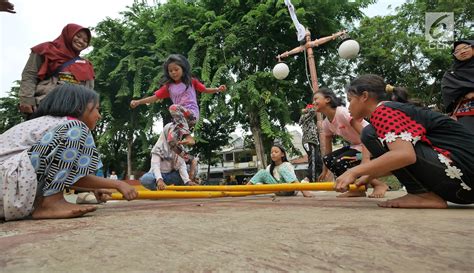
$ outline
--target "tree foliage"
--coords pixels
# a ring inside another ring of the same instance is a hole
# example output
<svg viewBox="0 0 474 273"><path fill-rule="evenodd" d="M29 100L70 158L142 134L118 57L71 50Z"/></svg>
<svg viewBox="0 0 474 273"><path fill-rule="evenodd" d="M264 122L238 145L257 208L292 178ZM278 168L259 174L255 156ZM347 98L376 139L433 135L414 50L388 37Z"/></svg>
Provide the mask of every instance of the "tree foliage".
<svg viewBox="0 0 474 273"><path fill-rule="evenodd" d="M276 81L270 71L276 63L275 56L298 45L293 25L283 0L247 1L232 0L227 1L211 0L192 1L172 0L164 4L156 3L152 7L143 1L137 1L122 12L123 18L117 19L106 18L94 28L95 36L92 40L93 50L88 56L94 65L96 73L96 90L100 93L103 118L96 133L98 146L103 155L102 159L107 169L121 172L125 167L122 162L127 162L127 175L131 174L133 169L144 169L148 166L149 152L156 137L152 124L161 119L165 123L170 120L168 112L169 100L131 110L129 106L130 99L148 96L159 87L163 73L162 64L170 53L179 53L187 56L193 68L193 74L209 86L227 84L230 90L224 95L201 95L199 99L202 111L201 120L196 127L195 134L200 146L220 143L217 136L224 138L237 122L246 130L250 129L253 135L260 162L265 163L265 154L274 139L279 139L292 148L290 136L284 126L298 121L301 108L310 101L312 95L305 69L304 54L286 59L292 72L286 81ZM313 31L313 38L329 35L352 24L353 21L362 17L360 9L373 1L368 0L355 2L343 1L294 1L299 20ZM315 49L320 81L322 85L331 84L331 76L337 66L336 62L330 61L336 52L334 43ZM202 123L205 118L210 123Z"/></svg>
<svg viewBox="0 0 474 273"><path fill-rule="evenodd" d="M217 71L228 72L235 83L229 93L231 97L231 108L234 113L235 120L241 124L245 130L250 129L253 135L258 157L262 168L265 164L265 154L274 139L281 139L288 147L293 147L290 136L286 130L285 125L297 122L302 107L311 100L312 94L305 70L305 62L302 55L286 59L292 72L286 81L276 81L270 72L276 63L275 55L298 46L294 28L284 1L227 1L205 0L198 3L208 10L207 14L214 20L202 26L198 33L192 52L205 73L210 66L218 67ZM374 1L358 1L352 4L345 1L293 1L299 20L311 29L316 29L314 38L329 35L343 28L354 20L362 17L361 8ZM335 63L323 61L335 52L335 48L328 47L315 49L321 80L325 74L329 75ZM322 79L321 84L328 84Z"/></svg>
<svg viewBox="0 0 474 273"><path fill-rule="evenodd" d="M238 0L171 0L164 4L156 3L152 7L142 1L137 1L123 12L120 19L105 18L94 29L93 50L88 56L94 65L96 73L96 90L100 93L103 118L97 129L97 141L106 169L131 174L133 170L146 170L149 166L149 153L157 137L153 125L158 121L169 122L168 100L131 110L128 105L131 99L149 96L160 86L163 73L162 65L169 54L178 53L187 56L193 68L193 74L208 86L227 85L229 90L224 94L199 94L201 118L195 129L195 137L199 141L195 151L207 155L200 158L212 165L217 155L212 153L225 143L228 136L238 123L251 132L261 167L265 166L265 152L276 138L292 148L290 136L284 126L298 122L301 108L311 101L312 93L304 53L285 59L290 68L290 75L284 80L276 81L270 72L276 63L275 56L298 46L294 27L283 0L244 1ZM424 38L425 12L453 11L455 15L457 38L470 38L469 27L473 20L472 2L466 1L431 1L411 0L397 8L394 16L366 18L360 10L375 1L371 0L352 1L292 0L299 21L311 30L313 39L330 35L342 29L349 29L352 37L356 38L361 46L360 57L350 61L341 60L337 55L335 41L314 49L319 83L340 90L356 75L366 73L381 74L389 83L409 87L413 95L430 104L440 104L440 79L451 63L450 48L433 47ZM16 114L17 90L12 89L10 96L0 100L0 126L2 131L19 122L21 117Z"/></svg>
<svg viewBox="0 0 474 273"><path fill-rule="evenodd" d="M4 132L17 124L18 124L25 120L18 110L19 99L18 97L19 87L18 85L12 87L7 97L0 98L0 134ZM18 80L15 84L19 84Z"/></svg>
<svg viewBox="0 0 474 273"><path fill-rule="evenodd" d="M472 24L474 12L473 5L468 1L430 1L410 0L395 9L396 13L390 16L367 18L363 19L357 32L357 38L362 47L360 55L357 61L357 68L352 75L368 73L378 74L384 77L389 83L410 88L412 96L422 101L427 105L436 105L441 109L441 99L440 84L443 74L450 66L453 58L451 54L452 42L430 43L425 37L425 18L426 12L453 12L455 17L455 39L472 38Z"/></svg>
<svg viewBox="0 0 474 273"><path fill-rule="evenodd" d="M149 165L149 153L157 137L153 129L153 124L160 119L165 123L170 121L168 108L171 103L167 100L148 106L142 106L132 110L129 106L130 100L149 96L160 86L163 73L162 65L168 55L174 53L178 53L187 56L195 43L192 38L194 33L204 24L208 21L205 11L199 6L181 1L171 1L163 5L159 4L150 8L146 3L136 1L128 10L123 12L123 19L107 19L99 23L95 29L97 36L93 41L94 50L88 56L95 65L97 82L96 89L101 95L101 104L103 111L103 121L98 134L98 145L104 156L103 161L110 165L109 169L118 169L122 167L119 162L127 161L127 174L132 174L133 170L145 170ZM194 76L205 79L204 84L211 85L213 80L210 75L214 75L215 68L208 65L202 76L200 66L194 66ZM203 100L204 106L214 103L212 98ZM198 123L196 134L198 139L206 139L199 136L201 130ZM206 145L205 141L198 145Z"/></svg>

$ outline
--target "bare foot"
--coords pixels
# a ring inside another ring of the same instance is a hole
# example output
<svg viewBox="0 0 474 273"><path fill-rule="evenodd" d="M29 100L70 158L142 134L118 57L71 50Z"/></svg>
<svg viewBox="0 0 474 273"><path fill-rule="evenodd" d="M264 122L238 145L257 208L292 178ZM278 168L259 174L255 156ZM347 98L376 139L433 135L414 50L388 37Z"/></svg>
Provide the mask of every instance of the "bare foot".
<svg viewBox="0 0 474 273"><path fill-rule="evenodd" d="M307 197L310 198L315 196L309 191L301 191L304 197Z"/></svg>
<svg viewBox="0 0 474 273"><path fill-rule="evenodd" d="M373 190L371 194L367 196L370 198L382 198L384 197L386 192L389 188L385 183L381 183L383 184L372 184L373 188Z"/></svg>
<svg viewBox="0 0 474 273"><path fill-rule="evenodd" d="M429 193L415 194L408 194L404 196L383 202L378 204L379 207L392 208L437 208L435 209L447 208L447 202L439 196L434 193L430 192Z"/></svg>
<svg viewBox="0 0 474 273"><path fill-rule="evenodd" d="M32 216L33 219L57 219L78 217L90 212L94 211L98 208L94 206L88 206L73 204L66 201L63 196L62 192L43 198L40 202L39 206L33 211Z"/></svg>
<svg viewBox="0 0 474 273"><path fill-rule="evenodd" d="M336 197L340 198L357 197L366 197L366 192L362 191L348 191L346 192L341 194L336 196Z"/></svg>

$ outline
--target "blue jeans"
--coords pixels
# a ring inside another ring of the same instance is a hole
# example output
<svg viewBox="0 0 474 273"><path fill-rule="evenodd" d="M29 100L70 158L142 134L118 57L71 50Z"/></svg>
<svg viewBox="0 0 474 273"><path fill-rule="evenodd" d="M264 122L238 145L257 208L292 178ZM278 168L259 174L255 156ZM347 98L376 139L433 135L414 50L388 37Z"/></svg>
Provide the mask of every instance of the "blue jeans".
<svg viewBox="0 0 474 273"><path fill-rule="evenodd" d="M166 185L184 185L184 183L178 171L173 171L169 173L162 173L163 180ZM157 185L155 176L153 172L149 172L145 174L139 179L142 185L146 188L150 190L157 190Z"/></svg>

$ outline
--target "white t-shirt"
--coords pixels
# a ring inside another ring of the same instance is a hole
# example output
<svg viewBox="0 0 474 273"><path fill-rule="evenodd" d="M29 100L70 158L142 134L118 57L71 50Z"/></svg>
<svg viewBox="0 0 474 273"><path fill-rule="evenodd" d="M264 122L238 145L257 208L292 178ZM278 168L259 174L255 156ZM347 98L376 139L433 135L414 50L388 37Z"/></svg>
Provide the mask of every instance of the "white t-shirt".
<svg viewBox="0 0 474 273"><path fill-rule="evenodd" d="M336 107L336 112L334 118L331 122L326 118L324 120L322 126L323 135L328 136L339 135L347 141L351 143L351 148L362 151L361 139L359 133L352 127L350 123L352 118L347 108L342 106ZM363 119L360 122L363 128L369 124L369 123Z"/></svg>

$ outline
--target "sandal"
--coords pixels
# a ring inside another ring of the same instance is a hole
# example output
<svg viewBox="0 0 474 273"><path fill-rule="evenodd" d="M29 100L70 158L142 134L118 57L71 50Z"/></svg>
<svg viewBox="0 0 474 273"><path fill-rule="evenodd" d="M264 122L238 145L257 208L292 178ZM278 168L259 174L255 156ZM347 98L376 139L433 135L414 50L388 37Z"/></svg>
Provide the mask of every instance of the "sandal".
<svg viewBox="0 0 474 273"><path fill-rule="evenodd" d="M89 192L82 192L78 194L77 195L76 204L97 204L99 203L96 198L94 194Z"/></svg>

